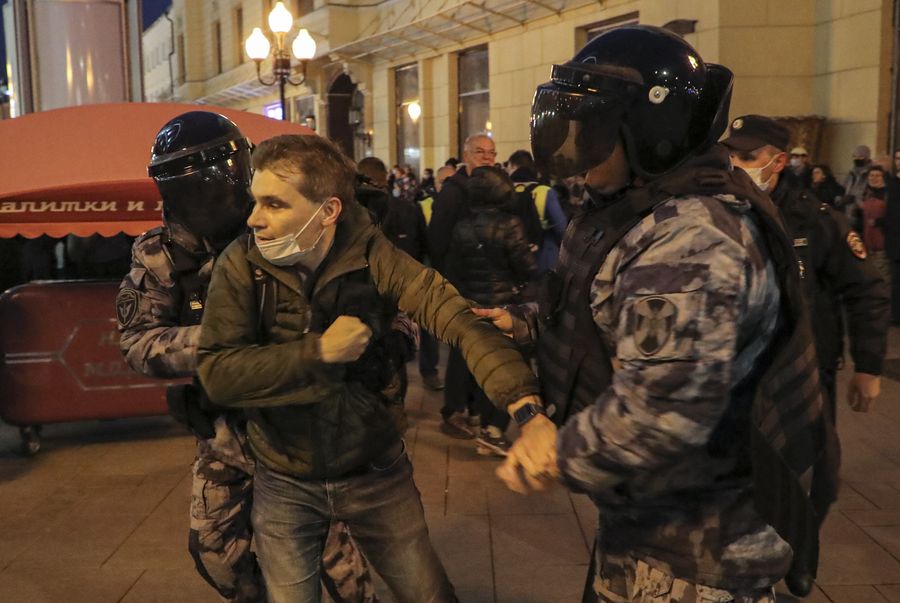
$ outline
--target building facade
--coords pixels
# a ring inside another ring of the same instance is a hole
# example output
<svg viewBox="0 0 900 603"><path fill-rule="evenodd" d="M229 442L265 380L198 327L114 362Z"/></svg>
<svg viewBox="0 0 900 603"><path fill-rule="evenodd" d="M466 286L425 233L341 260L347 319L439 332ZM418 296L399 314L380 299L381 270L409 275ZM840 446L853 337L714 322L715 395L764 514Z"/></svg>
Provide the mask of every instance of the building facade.
<svg viewBox="0 0 900 603"><path fill-rule="evenodd" d="M877 155L892 149L896 87L891 67L895 60L895 0L572 0L341 0L290 0L284 3L297 18L289 41L301 26L307 28L318 43L317 57L310 63L305 85L287 89L287 116L295 122L313 118L319 132L336 140L357 159L372 153L389 163L409 163L417 170L441 165L449 156L459 156L462 142L471 132L488 131L495 138L501 161L518 148L528 148L530 103L536 86L548 80L551 64L565 61L593 35L626 22L665 26L683 34L705 60L724 64L736 73L732 115L756 113L792 118L798 141L839 173L848 169L852 147L867 143ZM172 74L168 93L172 100L207 103L271 114L278 100L277 87L259 84L254 63L246 57L241 45L254 26L268 30L265 20L273 0L175 0L170 12L145 33L145 87L148 99L167 100L164 70ZM262 64L263 74L271 72L270 59Z"/></svg>

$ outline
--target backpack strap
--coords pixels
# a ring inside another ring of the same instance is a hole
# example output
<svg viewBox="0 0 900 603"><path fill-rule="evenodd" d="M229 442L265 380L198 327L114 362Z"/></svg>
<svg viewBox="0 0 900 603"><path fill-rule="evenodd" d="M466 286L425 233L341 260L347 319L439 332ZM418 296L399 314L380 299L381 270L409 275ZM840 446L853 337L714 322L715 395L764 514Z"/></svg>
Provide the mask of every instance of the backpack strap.
<svg viewBox="0 0 900 603"><path fill-rule="evenodd" d="M276 306L277 302L277 288L271 275L260 268L251 265L253 272L253 281L258 315L257 326L257 331L266 343L271 335L270 334L275 322Z"/></svg>

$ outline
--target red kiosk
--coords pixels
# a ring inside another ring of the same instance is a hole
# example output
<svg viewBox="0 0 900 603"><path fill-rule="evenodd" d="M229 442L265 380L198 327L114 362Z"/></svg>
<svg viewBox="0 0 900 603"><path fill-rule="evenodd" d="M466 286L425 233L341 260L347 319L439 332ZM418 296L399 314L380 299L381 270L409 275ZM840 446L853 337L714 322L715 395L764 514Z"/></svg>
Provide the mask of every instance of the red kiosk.
<svg viewBox="0 0 900 603"><path fill-rule="evenodd" d="M154 182L145 174L152 144L158 129L176 115L193 110L209 110L228 116L253 143L284 133L315 134L310 128L249 113L216 107L180 104L126 103L82 106L37 113L0 122L0 237L78 236L127 234L135 236L160 223L161 201ZM46 423L161 415L166 414L165 389L169 383L148 378L131 371L119 353L115 314L115 301L119 280L107 281L36 281L12 288L0 295L0 419L19 428L25 452L33 455L40 449L40 426Z"/></svg>

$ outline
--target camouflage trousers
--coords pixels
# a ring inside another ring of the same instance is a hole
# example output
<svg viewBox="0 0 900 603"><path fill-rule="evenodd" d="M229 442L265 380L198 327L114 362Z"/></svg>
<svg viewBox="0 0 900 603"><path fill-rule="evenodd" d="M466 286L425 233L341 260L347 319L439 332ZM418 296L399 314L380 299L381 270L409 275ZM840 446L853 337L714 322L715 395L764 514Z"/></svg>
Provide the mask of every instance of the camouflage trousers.
<svg viewBox="0 0 900 603"><path fill-rule="evenodd" d="M750 590L726 590L703 585L676 578L660 570L653 568L643 561L629 556L605 554L598 552L595 559L594 592L598 603L776 603L774 588Z"/></svg>
<svg viewBox="0 0 900 603"><path fill-rule="evenodd" d="M251 511L255 463L252 459L243 428L219 416L215 422L216 437L206 440L198 440L197 457L194 463L190 517L189 551L201 576L229 603L263 603L267 600L264 582L252 547ZM345 603L378 603L367 562L351 540L346 524L334 523L330 528L322 558L323 570L322 575L326 602Z"/></svg>

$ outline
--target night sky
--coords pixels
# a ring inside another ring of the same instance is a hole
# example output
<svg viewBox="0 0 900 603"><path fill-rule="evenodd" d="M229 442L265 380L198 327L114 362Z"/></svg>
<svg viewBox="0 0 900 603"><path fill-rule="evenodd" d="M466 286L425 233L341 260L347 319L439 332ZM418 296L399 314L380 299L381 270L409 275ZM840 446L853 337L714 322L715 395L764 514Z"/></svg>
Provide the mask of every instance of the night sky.
<svg viewBox="0 0 900 603"><path fill-rule="evenodd" d="M171 6L171 0L143 0L142 5L143 27L145 30Z"/></svg>
<svg viewBox="0 0 900 603"><path fill-rule="evenodd" d="M142 3L143 28L146 29L169 8L171 4L171 0L143 0ZM4 30L2 9L0 9L0 84L6 84L6 49L4 37ZM7 2L4 0L0 0L0 7Z"/></svg>

